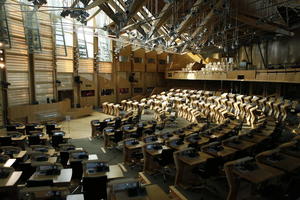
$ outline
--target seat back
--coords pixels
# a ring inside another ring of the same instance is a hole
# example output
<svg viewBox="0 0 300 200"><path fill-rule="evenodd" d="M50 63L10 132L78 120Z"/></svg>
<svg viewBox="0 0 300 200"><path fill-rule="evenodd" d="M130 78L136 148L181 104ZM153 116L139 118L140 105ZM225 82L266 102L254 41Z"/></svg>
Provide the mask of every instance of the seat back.
<svg viewBox="0 0 300 200"><path fill-rule="evenodd" d="M107 199L107 176L99 176L97 177L84 177L83 180L83 187L84 199L96 200L101 199Z"/></svg>
<svg viewBox="0 0 300 200"><path fill-rule="evenodd" d="M169 165L174 163L174 159L173 156L174 150L172 149L163 149L162 152L161 156L162 162L159 164L162 164L164 166Z"/></svg>
<svg viewBox="0 0 300 200"><path fill-rule="evenodd" d="M40 145L41 143L41 141L39 135L29 135L28 138L29 146L34 145Z"/></svg>
<svg viewBox="0 0 300 200"><path fill-rule="evenodd" d="M26 130L26 134L29 135L30 133L30 131L34 131L35 129L35 125L30 124L25 126L27 127L25 128Z"/></svg>
<svg viewBox="0 0 300 200"><path fill-rule="evenodd" d="M123 140L123 131L121 130L115 130L114 133L114 142L117 143Z"/></svg>
<svg viewBox="0 0 300 200"><path fill-rule="evenodd" d="M61 135L53 135L51 141L52 139L52 146L54 147L58 147L60 143L61 145L63 142L63 136Z"/></svg>
<svg viewBox="0 0 300 200"><path fill-rule="evenodd" d="M53 124L46 124L46 133L50 136L52 136L53 132L52 134L52 131L55 130L55 125Z"/></svg>
<svg viewBox="0 0 300 200"><path fill-rule="evenodd" d="M7 125L6 127L7 131L16 131L16 126L14 125Z"/></svg>
<svg viewBox="0 0 300 200"><path fill-rule="evenodd" d="M0 146L11 146L12 145L12 141L10 136L3 136L5 137L0 137Z"/></svg>

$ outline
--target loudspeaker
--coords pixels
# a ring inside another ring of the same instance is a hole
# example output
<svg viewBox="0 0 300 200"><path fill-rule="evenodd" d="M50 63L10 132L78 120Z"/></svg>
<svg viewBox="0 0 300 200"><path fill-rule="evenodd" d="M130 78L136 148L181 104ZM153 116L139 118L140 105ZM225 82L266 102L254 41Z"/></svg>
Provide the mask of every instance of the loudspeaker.
<svg viewBox="0 0 300 200"><path fill-rule="evenodd" d="M83 82L80 80L80 76L75 76L74 79L75 83L78 83L79 84Z"/></svg>

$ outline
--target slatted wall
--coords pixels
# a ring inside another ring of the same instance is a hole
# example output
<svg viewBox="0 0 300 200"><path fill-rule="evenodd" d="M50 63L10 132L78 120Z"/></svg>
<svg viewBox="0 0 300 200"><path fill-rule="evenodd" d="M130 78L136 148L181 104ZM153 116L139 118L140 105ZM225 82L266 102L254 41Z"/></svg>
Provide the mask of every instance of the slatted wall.
<svg viewBox="0 0 300 200"><path fill-rule="evenodd" d="M57 80L58 80L62 83L58 86L58 90L72 90L73 88L73 47L68 46L66 49L67 51L67 56L57 56L56 58L57 76ZM64 47L62 46L56 46L56 54L59 55L63 55L64 51Z"/></svg>
<svg viewBox="0 0 300 200"><path fill-rule="evenodd" d="M7 76L7 80L10 84L8 87L8 107L12 106L26 104L30 104L29 72L28 51L28 47L25 38L22 15L21 11L20 6L16 1L9 0L5 1L8 6L6 6L7 16L11 39L11 48L6 50L6 58Z"/></svg>
<svg viewBox="0 0 300 200"><path fill-rule="evenodd" d="M80 58L79 61L79 66L78 70L79 76L81 76L91 81L93 81L93 76L94 66L93 67L94 60L92 59L88 59L90 58L86 59Z"/></svg>
<svg viewBox="0 0 300 200"><path fill-rule="evenodd" d="M51 22L50 15L47 13L38 12L37 14L39 21L40 38L42 47L42 52L34 54L34 70L35 86L35 90L36 100L40 103L47 103L47 98L51 100L54 98L54 71L53 48L53 42L52 27Z"/></svg>

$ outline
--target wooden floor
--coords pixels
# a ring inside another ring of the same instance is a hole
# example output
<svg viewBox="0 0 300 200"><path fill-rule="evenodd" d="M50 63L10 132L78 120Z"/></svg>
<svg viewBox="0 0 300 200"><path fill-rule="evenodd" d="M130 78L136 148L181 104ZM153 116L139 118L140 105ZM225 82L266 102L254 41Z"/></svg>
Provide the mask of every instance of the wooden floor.
<svg viewBox="0 0 300 200"><path fill-rule="evenodd" d="M62 124L62 130L66 132L67 133L69 133L72 139L86 138L91 136L91 127L90 122L91 120L95 120L97 119L101 121L106 118L111 117L113 117L99 112L94 111L91 116L83 117L84 118L75 119L68 121L64 121L60 124Z"/></svg>

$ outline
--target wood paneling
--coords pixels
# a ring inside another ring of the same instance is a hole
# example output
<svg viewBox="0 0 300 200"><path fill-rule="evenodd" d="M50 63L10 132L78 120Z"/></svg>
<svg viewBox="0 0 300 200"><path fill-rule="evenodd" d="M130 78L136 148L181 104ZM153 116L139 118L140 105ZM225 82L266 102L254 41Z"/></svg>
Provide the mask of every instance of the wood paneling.
<svg viewBox="0 0 300 200"><path fill-rule="evenodd" d="M156 51L153 51L146 53L145 58L146 68L146 72L157 72L157 63L158 65L157 55ZM155 62L153 63L149 63L149 59L151 59L151 60Z"/></svg>
<svg viewBox="0 0 300 200"><path fill-rule="evenodd" d="M143 49L139 49L133 52L133 66L132 71L137 72L145 72L145 50ZM135 62L135 58L140 58L141 60L141 62Z"/></svg>
<svg viewBox="0 0 300 200"><path fill-rule="evenodd" d="M109 62L98 62L98 72L101 73L112 73L112 71L113 63Z"/></svg>
<svg viewBox="0 0 300 200"><path fill-rule="evenodd" d="M93 59L79 59L79 65L78 72L81 73L93 73L94 69L93 64L94 66L93 61Z"/></svg>

